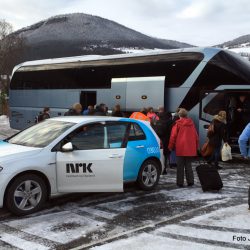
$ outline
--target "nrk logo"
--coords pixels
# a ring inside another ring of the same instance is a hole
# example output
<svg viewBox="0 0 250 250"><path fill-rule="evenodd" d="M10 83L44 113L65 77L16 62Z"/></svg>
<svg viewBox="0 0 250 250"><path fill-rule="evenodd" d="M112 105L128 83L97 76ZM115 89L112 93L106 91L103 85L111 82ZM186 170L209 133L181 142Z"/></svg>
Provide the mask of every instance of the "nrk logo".
<svg viewBox="0 0 250 250"><path fill-rule="evenodd" d="M66 166L66 173L93 173L92 168L91 170L92 164L93 163L74 163L76 164L72 163L67 163Z"/></svg>

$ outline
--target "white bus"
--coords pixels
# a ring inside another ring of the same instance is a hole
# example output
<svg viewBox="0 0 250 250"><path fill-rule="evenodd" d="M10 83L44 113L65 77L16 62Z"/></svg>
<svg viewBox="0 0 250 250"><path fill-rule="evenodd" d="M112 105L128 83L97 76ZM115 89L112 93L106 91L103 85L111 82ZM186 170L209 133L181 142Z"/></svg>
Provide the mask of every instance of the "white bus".
<svg viewBox="0 0 250 250"><path fill-rule="evenodd" d="M10 123L12 128L22 129L34 123L36 115L46 106L50 107L52 116L61 116L73 103L80 102L85 109L89 105L104 103L111 109L116 104L120 104L124 112L131 112L149 106L156 108L160 105L164 105L167 111L174 112L179 106L187 109L194 120L199 131L202 143L205 137L206 126L218 111L225 110L231 114L230 126L231 136L237 135L237 121L233 119L232 103L236 103L240 95L244 94L249 101L250 93L250 63L235 53L216 48L189 48L187 49L173 50L136 54L126 54L106 56L83 56L33 61L22 63L14 68L10 86Z"/></svg>

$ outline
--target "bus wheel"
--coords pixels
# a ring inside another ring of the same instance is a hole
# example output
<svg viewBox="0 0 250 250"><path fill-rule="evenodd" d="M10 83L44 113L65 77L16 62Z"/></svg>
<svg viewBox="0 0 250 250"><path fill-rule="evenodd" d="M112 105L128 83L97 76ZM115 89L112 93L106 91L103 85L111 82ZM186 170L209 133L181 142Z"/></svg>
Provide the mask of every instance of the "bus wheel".
<svg viewBox="0 0 250 250"><path fill-rule="evenodd" d="M18 215L25 215L30 214L37 211L41 209L42 205L45 203L47 196L47 191L46 186L42 178L34 174L25 174L16 178L11 184L8 189L6 193L6 197L5 202L6 206L13 214Z"/></svg>
<svg viewBox="0 0 250 250"><path fill-rule="evenodd" d="M137 180L137 182L140 188L147 191L154 189L154 187L158 184L160 175L160 168L158 163L154 160L147 160L142 164Z"/></svg>

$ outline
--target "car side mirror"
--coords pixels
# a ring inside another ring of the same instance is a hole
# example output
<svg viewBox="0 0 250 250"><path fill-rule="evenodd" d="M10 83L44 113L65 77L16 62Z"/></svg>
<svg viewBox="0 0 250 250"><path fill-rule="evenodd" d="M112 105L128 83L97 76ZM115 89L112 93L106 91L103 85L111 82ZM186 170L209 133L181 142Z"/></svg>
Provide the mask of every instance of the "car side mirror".
<svg viewBox="0 0 250 250"><path fill-rule="evenodd" d="M66 144L62 146L61 151L64 152L72 152L74 150L73 147L72 143L70 142L66 143Z"/></svg>

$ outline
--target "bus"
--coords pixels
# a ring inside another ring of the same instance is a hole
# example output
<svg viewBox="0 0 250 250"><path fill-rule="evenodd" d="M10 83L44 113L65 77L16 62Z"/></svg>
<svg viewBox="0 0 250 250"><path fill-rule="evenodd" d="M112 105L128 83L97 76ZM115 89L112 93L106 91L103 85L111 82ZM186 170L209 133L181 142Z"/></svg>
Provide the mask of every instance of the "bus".
<svg viewBox="0 0 250 250"><path fill-rule="evenodd" d="M190 117L194 120L200 135L201 143L205 140L206 130L214 115L221 110L226 110L230 117L230 131L232 136L238 135L236 129L238 121L233 119L237 101L242 94L249 100L250 96L250 63L242 57L230 51L212 47L204 48L195 47L183 49L131 54L112 55L106 56L93 55L32 61L23 63L14 68L10 84L9 98L10 112L10 123L12 128L20 130L33 124L38 113L46 106L50 107L52 117L63 115L74 103L79 102L85 108L89 105L104 103L110 108L120 104L124 112L133 112L149 106L156 108L163 105L168 112L174 112L179 107L186 108L189 112Z"/></svg>

